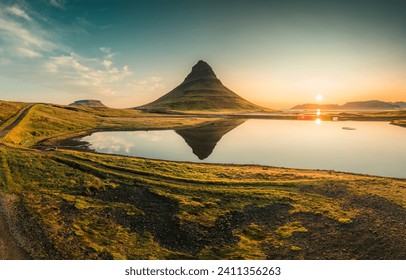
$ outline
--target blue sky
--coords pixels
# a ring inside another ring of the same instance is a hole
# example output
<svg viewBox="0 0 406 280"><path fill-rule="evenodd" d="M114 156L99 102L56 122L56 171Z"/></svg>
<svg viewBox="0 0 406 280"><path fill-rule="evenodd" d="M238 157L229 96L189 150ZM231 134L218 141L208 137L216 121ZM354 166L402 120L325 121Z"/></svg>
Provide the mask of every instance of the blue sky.
<svg viewBox="0 0 406 280"><path fill-rule="evenodd" d="M340 1L322 0L216 1L210 0L182 1L178 0L122 1L58 0L14 1L0 0L0 100L32 101L68 104L78 99L98 99L113 107L130 107L144 104L166 93L180 83L198 60L202 59L208 62L225 85L248 100L273 108L287 108L297 104L315 102L316 95L324 95L323 103L343 103L347 101L377 99L392 101L406 100L406 0L364 0Z"/></svg>

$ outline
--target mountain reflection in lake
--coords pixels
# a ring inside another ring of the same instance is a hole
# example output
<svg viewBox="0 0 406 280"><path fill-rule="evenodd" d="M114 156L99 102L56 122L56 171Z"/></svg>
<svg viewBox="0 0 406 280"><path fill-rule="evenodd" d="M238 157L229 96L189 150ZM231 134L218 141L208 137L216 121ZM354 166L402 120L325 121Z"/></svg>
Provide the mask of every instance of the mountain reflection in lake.
<svg viewBox="0 0 406 280"><path fill-rule="evenodd" d="M222 137L229 132L238 126L245 122L245 120L224 120L220 121L217 121L204 125L192 128L180 129L174 131L181 136L192 149L193 153L201 160L205 159L212 154L215 147Z"/></svg>
<svg viewBox="0 0 406 280"><path fill-rule="evenodd" d="M102 153L109 153L168 160L218 163L255 164L261 164L274 166L311 169L323 169L402 178L406 178L406 150L404 142L406 138L406 129L383 122L328 122L277 120L233 120L229 119L210 123L199 127L173 130L120 132L98 132L81 139L90 143L90 148ZM347 130L342 127L350 127L357 130Z"/></svg>
<svg viewBox="0 0 406 280"><path fill-rule="evenodd" d="M121 132L98 132L82 138L81 141L90 143L90 148L99 152L104 153L126 155L162 159L167 159L183 161L193 161L204 160L210 156L218 143L224 135L245 122L243 119L228 119L213 121L196 127L171 130L160 130ZM184 141L181 141L182 137ZM193 153L189 149L191 148Z"/></svg>

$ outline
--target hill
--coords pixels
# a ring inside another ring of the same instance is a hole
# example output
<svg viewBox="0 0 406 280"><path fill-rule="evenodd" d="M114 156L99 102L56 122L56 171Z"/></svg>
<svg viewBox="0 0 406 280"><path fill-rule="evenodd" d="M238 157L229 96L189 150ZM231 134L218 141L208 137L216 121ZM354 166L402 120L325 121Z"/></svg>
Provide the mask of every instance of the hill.
<svg viewBox="0 0 406 280"><path fill-rule="evenodd" d="M95 107L107 107L101 101L97 100L92 100L88 99L90 100L80 100L76 101L73 103L69 104L69 106L78 106Z"/></svg>
<svg viewBox="0 0 406 280"><path fill-rule="evenodd" d="M338 110L342 107L336 104L301 104L303 105L298 105L293 107L292 109L295 110L302 110L306 109L313 110L319 109L324 110Z"/></svg>
<svg viewBox="0 0 406 280"><path fill-rule="evenodd" d="M201 60L193 67L191 72L181 84L171 91L158 99L150 103L136 108L142 110L163 112L174 111L220 111L224 110L229 111L259 111L265 109L250 102L244 99L223 85L221 81L216 76L211 67L205 62Z"/></svg>
<svg viewBox="0 0 406 280"><path fill-rule="evenodd" d="M17 114L19 110L20 110L26 106L28 105L26 103L18 102L13 102L1 101L0 99L0 127L9 119L13 116Z"/></svg>
<svg viewBox="0 0 406 280"><path fill-rule="evenodd" d="M368 101L364 101L348 102L343 105L331 104L307 104L297 105L291 108L294 110L301 110L306 109L313 110L317 109L328 110L397 110L402 108L402 104L406 106L406 102L400 102L392 103L376 100L372 100Z"/></svg>
<svg viewBox="0 0 406 280"><path fill-rule="evenodd" d="M390 104L398 106L401 108L406 108L406 102L391 102Z"/></svg>
<svg viewBox="0 0 406 280"><path fill-rule="evenodd" d="M399 106L395 105L385 102L377 100L369 100L371 101L366 101L348 102L342 106L340 106L344 109L355 109L374 110L395 110L400 108Z"/></svg>

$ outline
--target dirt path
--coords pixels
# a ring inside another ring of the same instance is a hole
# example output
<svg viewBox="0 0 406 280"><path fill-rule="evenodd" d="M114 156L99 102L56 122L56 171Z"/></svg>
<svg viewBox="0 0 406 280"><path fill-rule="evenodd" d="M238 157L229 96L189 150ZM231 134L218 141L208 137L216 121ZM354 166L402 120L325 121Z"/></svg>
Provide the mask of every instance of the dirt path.
<svg viewBox="0 0 406 280"><path fill-rule="evenodd" d="M31 104L24 108L18 113L18 117L10 124L2 130L0 130L0 139L4 138L8 133L22 121L29 111L35 104Z"/></svg>
<svg viewBox="0 0 406 280"><path fill-rule="evenodd" d="M12 234L10 233L4 210L5 204L4 206L4 201L0 193L0 260L22 260L31 259L28 253L20 247Z"/></svg>
<svg viewBox="0 0 406 280"><path fill-rule="evenodd" d="M0 260L17 260L30 259L29 254L19 246L17 241L11 233L7 222L6 215L4 210L6 206L5 205L3 196L0 193ZM17 118L10 124L6 127L0 131L0 139L4 138L8 133L22 121L34 104L32 104L19 111Z"/></svg>

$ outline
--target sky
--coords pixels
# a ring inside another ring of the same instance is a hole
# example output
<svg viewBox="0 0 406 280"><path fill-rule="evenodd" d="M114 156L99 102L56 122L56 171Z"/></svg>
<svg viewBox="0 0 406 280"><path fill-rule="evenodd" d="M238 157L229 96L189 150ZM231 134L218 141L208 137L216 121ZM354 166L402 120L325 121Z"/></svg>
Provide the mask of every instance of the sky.
<svg viewBox="0 0 406 280"><path fill-rule="evenodd" d="M210 64L218 77L226 86L249 101L271 108L288 108L305 103L344 104L345 102L376 99L387 101L406 101L406 0L233 0L117 0L113 1L101 0L0 0L0 100L39 102L66 104L82 99L98 99L108 106L119 108L128 108L148 103L165 94L181 83L198 60L203 60Z"/></svg>

